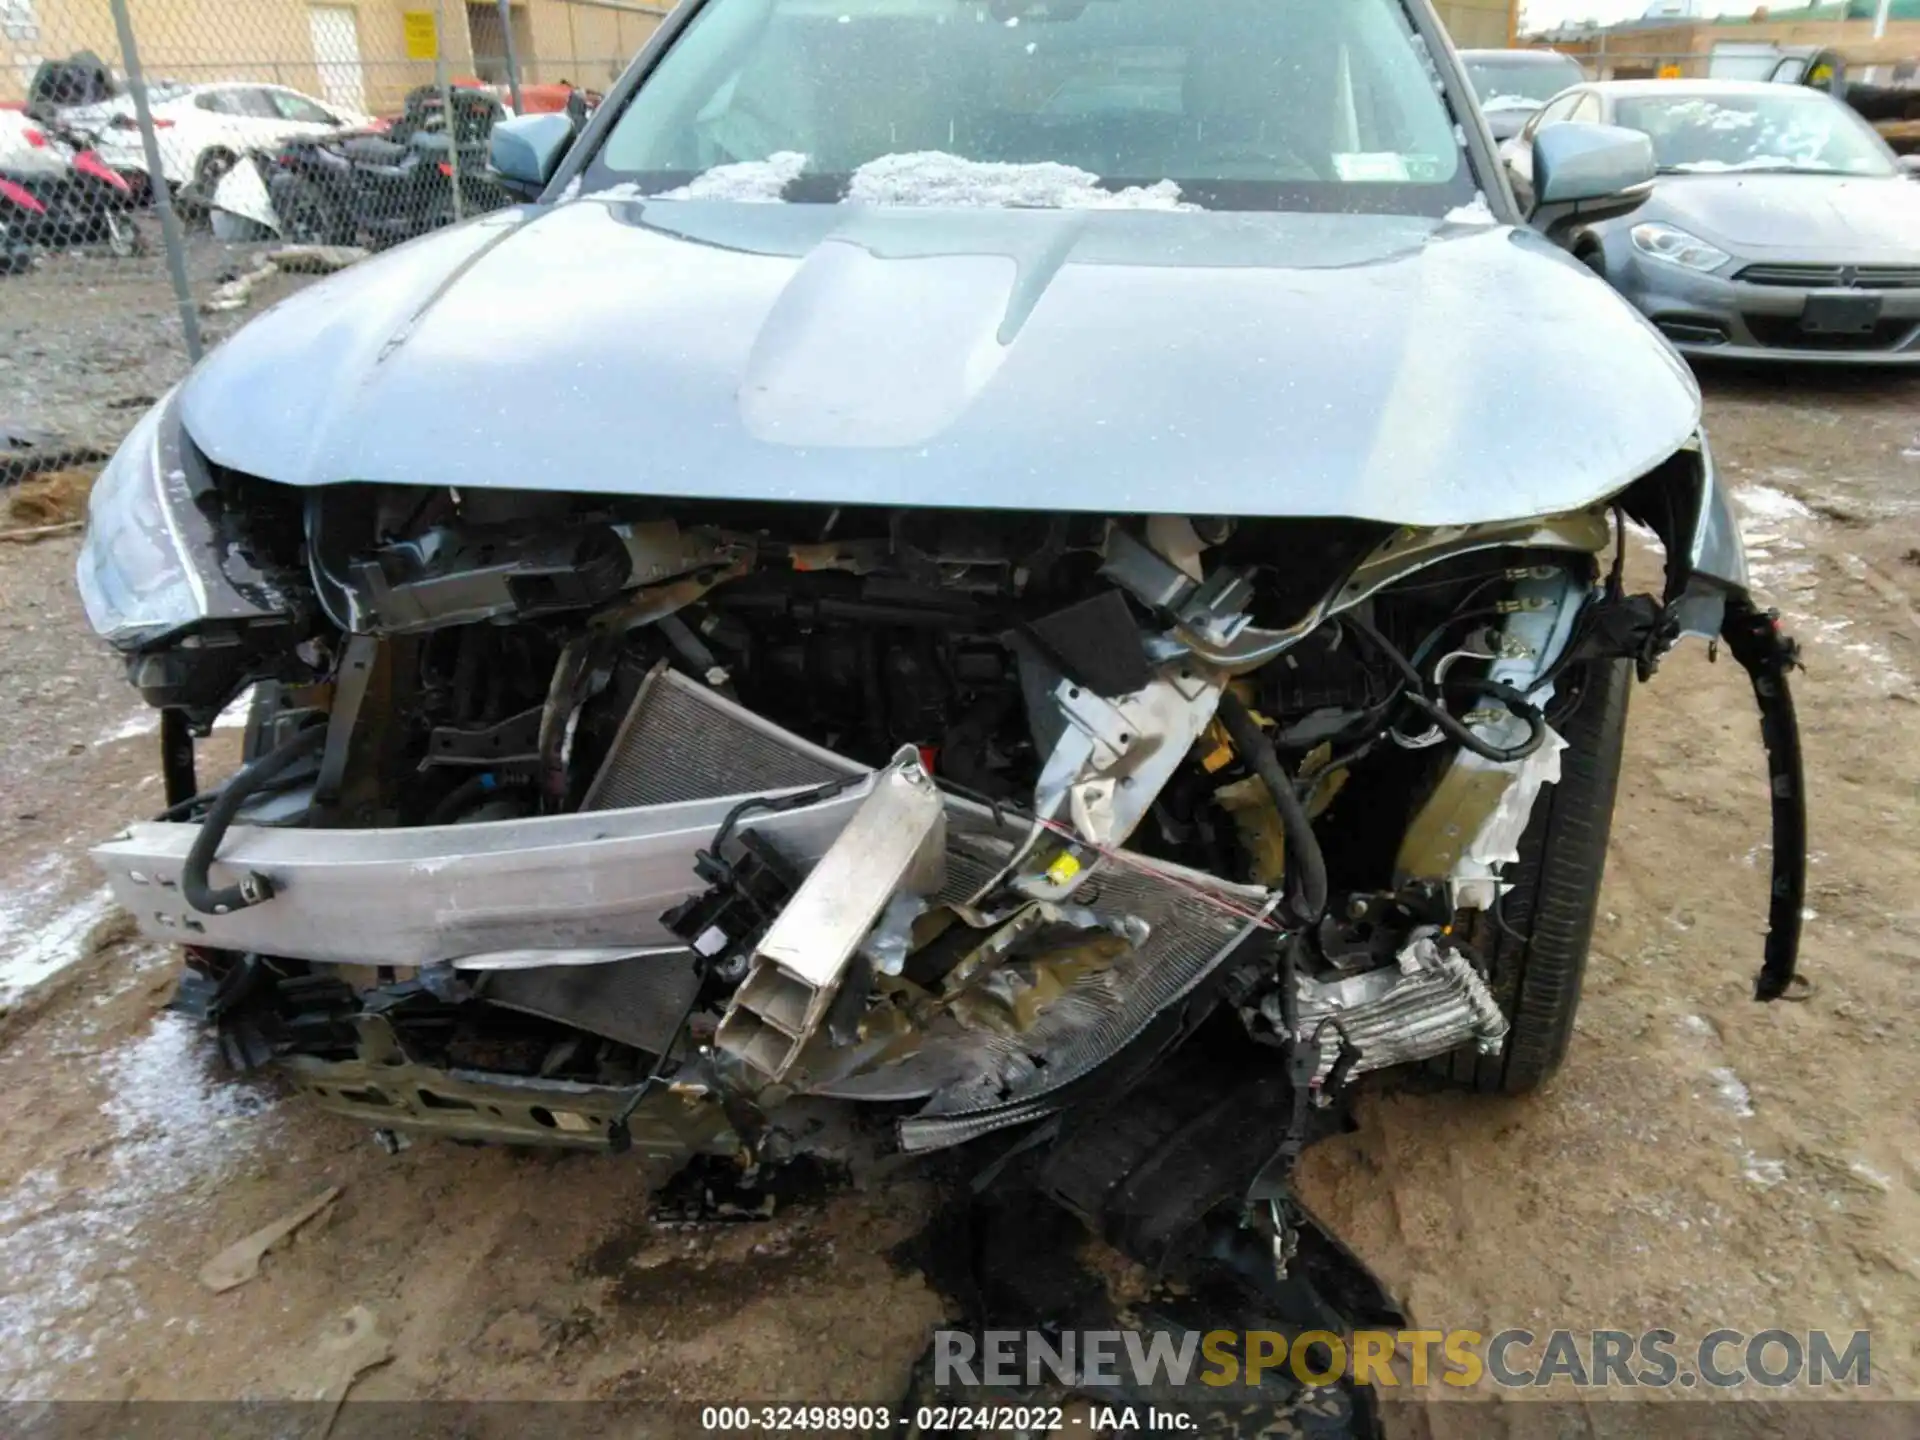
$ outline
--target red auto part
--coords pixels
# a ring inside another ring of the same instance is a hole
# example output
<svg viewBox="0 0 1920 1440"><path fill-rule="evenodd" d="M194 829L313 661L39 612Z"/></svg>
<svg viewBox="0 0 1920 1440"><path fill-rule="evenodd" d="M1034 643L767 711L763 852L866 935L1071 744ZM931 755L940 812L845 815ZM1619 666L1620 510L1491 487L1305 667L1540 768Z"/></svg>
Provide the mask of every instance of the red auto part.
<svg viewBox="0 0 1920 1440"><path fill-rule="evenodd" d="M71 163L77 172L89 175L106 183L124 194L131 194L131 188L125 178L111 168L94 152L89 150L77 153Z"/></svg>
<svg viewBox="0 0 1920 1440"><path fill-rule="evenodd" d="M47 214L45 205L33 195L15 182L0 177L0 197L5 199L35 214L42 215Z"/></svg>

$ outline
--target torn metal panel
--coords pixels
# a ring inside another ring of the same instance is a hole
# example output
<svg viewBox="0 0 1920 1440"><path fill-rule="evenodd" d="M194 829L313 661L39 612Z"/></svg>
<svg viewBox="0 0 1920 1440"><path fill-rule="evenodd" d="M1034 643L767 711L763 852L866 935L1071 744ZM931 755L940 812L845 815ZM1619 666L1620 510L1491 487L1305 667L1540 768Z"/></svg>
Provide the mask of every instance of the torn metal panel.
<svg viewBox="0 0 1920 1440"><path fill-rule="evenodd" d="M1472 1042L1485 1054L1499 1053L1509 1025L1479 972L1457 951L1428 931L1419 933L1398 953L1396 965L1334 980L1299 979L1297 1037L1300 1043L1320 1046L1321 1058L1316 1082L1324 1081L1344 1057L1348 1073L1354 1074L1430 1058ZM1263 1013L1277 1026L1285 1023L1275 994L1263 1001Z"/></svg>
<svg viewBox="0 0 1920 1440"><path fill-rule="evenodd" d="M1544 744L1521 760L1500 763L1461 748L1410 822L1400 844L1396 869L1402 880L1446 880L1453 909L1492 909L1502 891L1501 871L1518 857L1518 848L1542 786L1558 783L1565 739L1548 728ZM1567 574L1556 573L1516 581L1511 607L1493 643L1488 677L1526 694L1543 708L1555 694L1549 673L1570 643L1586 594ZM1526 722L1503 706L1493 705L1464 716L1474 732L1493 745L1512 746L1527 736Z"/></svg>
<svg viewBox="0 0 1920 1440"><path fill-rule="evenodd" d="M1504 548L1553 549L1597 554L1606 549L1611 535L1604 508L1554 516L1429 529L1401 528L1391 534L1349 574L1344 583L1312 605L1298 621L1282 629L1244 628L1228 644L1216 644L1184 630L1174 640L1177 648L1234 676L1250 673L1285 653L1329 618L1355 606L1416 573L1464 555Z"/></svg>
<svg viewBox="0 0 1920 1440"><path fill-rule="evenodd" d="M279 1069L322 1110L383 1130L429 1134L459 1140L598 1151L613 1150L612 1125L632 1102L629 1088L436 1067L404 1061L331 1060L295 1054L280 1059ZM737 1154L741 1143L718 1100L702 1085L657 1088L626 1116L631 1148L645 1155L679 1162L697 1154Z"/></svg>
<svg viewBox="0 0 1920 1440"><path fill-rule="evenodd" d="M1048 820L1067 812L1078 835L1092 845L1106 847L1123 844L1212 719L1224 682L1222 677L1190 662L1165 667L1151 685L1111 702L1065 679L1053 687L1052 702L1064 726L1035 786L1035 812Z"/></svg>
<svg viewBox="0 0 1920 1440"><path fill-rule="evenodd" d="M1007 1035L989 1031L929 1037L909 1066L941 1066L961 1056L970 1078L941 1088L921 1114L901 1123L900 1140L909 1151L941 1148L1048 1114L1062 1102L1056 1098L1123 1050L1160 1014L1187 996L1248 938L1266 928L1280 897L1255 887L1235 885L1185 868L1130 855L1101 869L1076 896L1076 903L1107 921L1130 920L1146 938L1105 965L1080 975L1019 1034Z"/></svg>
<svg viewBox="0 0 1920 1440"><path fill-rule="evenodd" d="M715 1047L772 1081L784 1080L824 1021L850 962L897 892L921 896L936 892L944 882L946 826L942 797L913 750L905 750L875 779L861 805L760 941L746 977L716 1032Z"/></svg>

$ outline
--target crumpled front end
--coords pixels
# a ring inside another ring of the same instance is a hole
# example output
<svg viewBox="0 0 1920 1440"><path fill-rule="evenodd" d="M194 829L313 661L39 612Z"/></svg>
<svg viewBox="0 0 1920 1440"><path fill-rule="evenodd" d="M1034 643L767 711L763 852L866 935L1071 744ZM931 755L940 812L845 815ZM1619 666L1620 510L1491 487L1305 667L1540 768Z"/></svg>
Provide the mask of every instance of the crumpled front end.
<svg viewBox="0 0 1920 1440"><path fill-rule="evenodd" d="M904 1150L934 1150L1110 1103L1203 1026L1225 1026L1288 1095L1266 1149L1297 1153L1319 1108L1362 1074L1454 1054L1500 1055L1514 1020L1485 958L1540 795L1560 780L1567 725L1608 665L1651 666L1682 633L1754 635L1744 573L1704 447L1686 450L1620 498L1668 539L1668 594L1628 597L1606 555L1620 542L1616 508L1432 530L1350 521L906 510L345 485L299 493L209 464L161 414L103 482L82 575L90 610L169 718L169 810L94 852L143 934L187 947L183 1002L216 1023L230 1060L279 1066L322 1106L391 1130L685 1156L755 1148L797 1096L883 1106ZM248 764L223 786L198 794L186 736L250 683Z"/></svg>

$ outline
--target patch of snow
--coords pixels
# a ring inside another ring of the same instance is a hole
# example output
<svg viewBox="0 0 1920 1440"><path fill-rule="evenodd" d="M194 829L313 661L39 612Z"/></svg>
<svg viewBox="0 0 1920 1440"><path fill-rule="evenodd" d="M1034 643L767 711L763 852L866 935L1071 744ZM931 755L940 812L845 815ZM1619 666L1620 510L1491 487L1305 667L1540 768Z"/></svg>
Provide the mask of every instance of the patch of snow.
<svg viewBox="0 0 1920 1440"><path fill-rule="evenodd" d="M144 708L130 716L118 726L104 732L93 742L96 747L156 733L160 727L161 717L159 710Z"/></svg>
<svg viewBox="0 0 1920 1440"><path fill-rule="evenodd" d="M1665 168L1678 173L1724 173L1804 168L1806 162L1778 156L1755 156L1735 162L1715 160L1704 160L1674 163Z"/></svg>
<svg viewBox="0 0 1920 1440"><path fill-rule="evenodd" d="M112 745L124 739L137 739L142 735L151 735L159 729L159 710L145 708L134 712L110 730L102 730L93 745Z"/></svg>
<svg viewBox="0 0 1920 1440"><path fill-rule="evenodd" d="M1182 201L1178 185L1170 180L1114 192L1101 188L1097 175L1056 161L1026 164L972 161L943 152L929 151L883 156L860 167L853 175L846 199L853 203L880 206L1188 211L1198 208Z"/></svg>
<svg viewBox="0 0 1920 1440"><path fill-rule="evenodd" d="M219 1180L258 1154L278 1119L270 1096L217 1077L209 1063L211 1047L190 1020L163 1012L143 1035L104 1054L99 1070L113 1142L74 1160L90 1165L84 1174L62 1174L56 1162L14 1178L0 1194L0 1396L13 1400L43 1395L61 1385L62 1372L89 1358L115 1331L148 1319L139 1283L139 1265L154 1260L159 1226L207 1203ZM76 1046L92 1037L73 1035Z"/></svg>
<svg viewBox="0 0 1920 1440"><path fill-rule="evenodd" d="M1735 491L1735 498L1745 512L1753 517L1777 521L1808 518L1812 513L1806 504L1788 493L1767 485L1749 485Z"/></svg>
<svg viewBox="0 0 1920 1440"><path fill-rule="evenodd" d="M1893 1181L1891 1176L1861 1161L1856 1160L1849 1163L1848 1169L1851 1174L1884 1192L1891 1191Z"/></svg>
<svg viewBox="0 0 1920 1440"><path fill-rule="evenodd" d="M557 203L564 203L577 198L581 193L583 186L583 176L576 174L561 191L557 198Z"/></svg>
<svg viewBox="0 0 1920 1440"><path fill-rule="evenodd" d="M1463 225L1486 226L1495 225L1497 221L1483 192L1477 192L1472 203L1452 209L1444 218L1444 223L1450 225Z"/></svg>
<svg viewBox="0 0 1920 1440"><path fill-rule="evenodd" d="M10 1006L32 989L84 957L90 932L113 910L111 894L105 888L68 900L69 882L65 868L56 860L33 871L30 887L21 893L0 895L0 1006Z"/></svg>
<svg viewBox="0 0 1920 1440"><path fill-rule="evenodd" d="M1743 1149L1741 1153L1741 1172L1744 1179L1764 1189L1769 1189L1783 1182L1786 1177L1786 1168L1783 1161L1758 1157L1752 1151Z"/></svg>
<svg viewBox="0 0 1920 1440"><path fill-rule="evenodd" d="M1709 1073L1715 1085L1716 1092L1722 1105L1738 1118L1751 1118L1755 1113L1748 1088L1731 1068L1722 1066L1713 1068Z"/></svg>
<svg viewBox="0 0 1920 1440"><path fill-rule="evenodd" d="M698 200L749 203L778 203L784 192L804 170L809 157L799 152L781 151L762 161L748 161L718 166L701 174L685 185L660 193L652 198L664 200Z"/></svg>
<svg viewBox="0 0 1920 1440"><path fill-rule="evenodd" d="M242 728L246 725L255 694L254 687L248 687L220 712L212 724L215 729Z"/></svg>
<svg viewBox="0 0 1920 1440"><path fill-rule="evenodd" d="M1682 1027L1691 1033L1703 1036L1716 1036L1716 1031L1711 1022L1704 1017L1697 1014L1689 1014L1682 1017L1681 1022Z"/></svg>

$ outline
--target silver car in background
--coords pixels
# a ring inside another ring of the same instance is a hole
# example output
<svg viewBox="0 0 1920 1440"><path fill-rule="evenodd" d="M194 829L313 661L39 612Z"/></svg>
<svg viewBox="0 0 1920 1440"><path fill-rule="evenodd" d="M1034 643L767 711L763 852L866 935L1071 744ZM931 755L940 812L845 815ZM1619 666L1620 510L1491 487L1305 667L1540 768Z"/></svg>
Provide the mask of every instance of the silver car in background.
<svg viewBox="0 0 1920 1440"><path fill-rule="evenodd" d="M1623 293L1683 352L1746 359L1920 365L1920 189L1908 168L1855 112L1824 94L1798 87L1734 81L1625 81L1577 86L1549 103L1502 152L1516 193L1525 205L1531 188L1533 143L1541 130L1563 122L1602 122L1645 132L1653 142L1658 173L1652 198L1630 216L1594 223L1570 238L1571 249Z"/></svg>
<svg viewBox="0 0 1920 1440"><path fill-rule="evenodd" d="M1586 75L1576 60L1556 51L1541 49L1461 51L1461 60L1479 101L1494 139L1503 142L1515 137L1534 114L1563 91L1584 82Z"/></svg>

